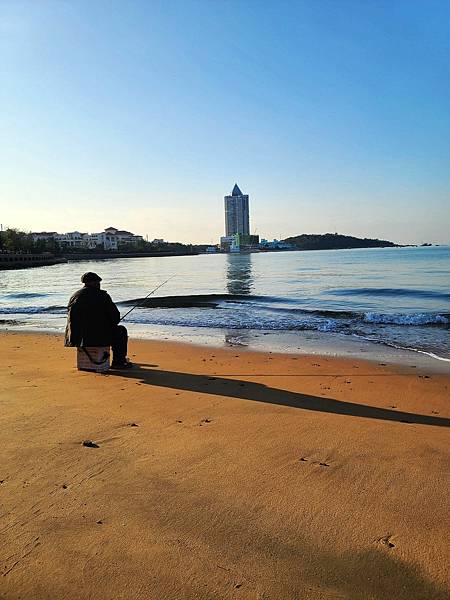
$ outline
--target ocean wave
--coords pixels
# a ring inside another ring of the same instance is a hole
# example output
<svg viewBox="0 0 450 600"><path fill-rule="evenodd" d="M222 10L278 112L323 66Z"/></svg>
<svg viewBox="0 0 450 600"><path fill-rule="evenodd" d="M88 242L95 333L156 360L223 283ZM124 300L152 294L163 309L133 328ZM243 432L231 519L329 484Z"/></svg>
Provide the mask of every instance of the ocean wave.
<svg viewBox="0 0 450 600"><path fill-rule="evenodd" d="M331 318L310 313L299 314L289 317L283 317L266 314L250 313L246 311L208 311L206 316L203 311L195 313L191 311L179 312L165 311L140 312L132 314L128 319L133 322L152 324L162 324L183 326L227 328L286 330L303 330L308 329L320 331L342 331L366 325L389 325L399 327L435 327L447 329L450 322L449 316L430 314L399 314L395 315L368 313L360 317L346 318Z"/></svg>
<svg viewBox="0 0 450 600"><path fill-rule="evenodd" d="M346 327L353 327L359 324L404 326L415 327L447 327L450 323L450 313L390 313L328 310L285 307L272 305L273 297L268 304L264 301L264 297L248 297L232 296L233 300L229 300L227 295L205 295L197 296L166 297L151 306L139 306L126 320L150 324L163 322L168 324L206 327L210 326L227 327L236 322L238 327L259 329L263 328L289 330L310 328L328 331ZM45 314L66 315L66 306L56 305L48 306L0 306L0 314L28 314L32 315ZM131 304L135 301L124 301L123 305ZM211 296L215 298L215 302L210 300Z"/></svg>
<svg viewBox="0 0 450 600"><path fill-rule="evenodd" d="M179 314L168 317L166 310L164 315L149 315L145 317L136 315L128 320L133 323L147 325L160 325L184 327L226 329L259 330L282 331L304 331L308 330L323 331L336 331L343 328L337 321L330 320L328 321L309 319L302 320L286 319L272 319L269 317L252 316L247 314L239 315L222 314L216 317L210 314L206 320L202 315L183 315Z"/></svg>
<svg viewBox="0 0 450 600"><path fill-rule="evenodd" d="M29 307L31 306L23 307L18 306L14 307L0 307L0 314L45 314L49 313L56 314L64 314L67 312L67 308L64 306L60 306L54 305L45 307L39 306Z"/></svg>
<svg viewBox="0 0 450 600"><path fill-rule="evenodd" d="M449 315L436 314L432 313L398 314L386 314L370 312L364 314L363 321L367 323L376 324L385 324L409 326L440 325L446 325L450 323Z"/></svg>
<svg viewBox="0 0 450 600"><path fill-rule="evenodd" d="M41 293L23 292L21 293L9 293L2 296L3 301L4 300L34 298L38 298L47 296L49 294Z"/></svg>
<svg viewBox="0 0 450 600"><path fill-rule="evenodd" d="M383 296L402 297L406 296L413 297L420 297L434 299L442 299L440 300L450 301L450 293L435 291L418 289L400 288L344 288L342 289L326 290L326 294L342 296Z"/></svg>
<svg viewBox="0 0 450 600"><path fill-rule="evenodd" d="M316 317L322 317L328 319L332 318L339 319L360 319L364 316L362 312L345 310L341 311L337 310L314 309L285 307L281 306L270 306L268 307L263 304L256 303L252 305L252 309L269 311L275 313L295 315L308 315Z"/></svg>
<svg viewBox="0 0 450 600"><path fill-rule="evenodd" d="M288 332L315 332L336 335L354 335L378 343L382 343L407 350L427 353L431 356L442 358L450 356L450 341L448 337L450 314L425 313L395 314L368 312L364 313L344 311L303 310L295 309L286 313L275 312L268 306L261 310L244 303L227 304L226 308L220 310L195 307L186 308L144 308L133 311L124 321L124 325L140 326L151 331L153 326L164 326L185 329L212 329L224 331L264 331L277 333ZM53 325L56 321L62 331L65 321L66 307L58 305L39 307L0 307L1 326L12 326L11 320L19 319L22 326L28 323L33 326L44 323Z"/></svg>
<svg viewBox="0 0 450 600"><path fill-rule="evenodd" d="M163 296L125 300L119 302L116 304L125 305L138 305L139 308L188 308L192 307L197 308L206 307L204 308L218 307L223 304L232 303L239 303L260 302L270 304L278 302L288 303L297 303L298 299L281 298L270 296L266 296L239 294L197 294L170 296Z"/></svg>

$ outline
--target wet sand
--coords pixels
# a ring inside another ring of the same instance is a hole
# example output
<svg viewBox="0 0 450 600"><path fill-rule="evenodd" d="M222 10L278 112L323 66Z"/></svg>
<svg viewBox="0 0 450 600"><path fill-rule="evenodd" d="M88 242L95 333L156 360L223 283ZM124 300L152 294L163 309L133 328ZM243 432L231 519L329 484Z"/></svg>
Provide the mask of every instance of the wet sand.
<svg viewBox="0 0 450 600"><path fill-rule="evenodd" d="M450 377L407 366L399 367L353 360L250 352L240 349L216 349L161 342L131 341L129 354L138 365L135 370L98 375L75 370L75 350L63 348L61 336L3 333L0 337L0 599L25 599L264 599L277 600L324 599L444 599L450 596L448 525L450 411L449 402Z"/></svg>

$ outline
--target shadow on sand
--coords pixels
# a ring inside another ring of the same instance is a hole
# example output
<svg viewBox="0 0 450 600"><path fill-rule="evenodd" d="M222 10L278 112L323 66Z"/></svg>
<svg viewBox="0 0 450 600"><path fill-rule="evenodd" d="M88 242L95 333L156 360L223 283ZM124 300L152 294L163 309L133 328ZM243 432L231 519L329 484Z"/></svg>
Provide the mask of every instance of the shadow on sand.
<svg viewBox="0 0 450 600"><path fill-rule="evenodd" d="M270 387L260 383L207 375L158 370L137 364L133 369L125 371L109 371L108 375L130 379L136 379L142 384L230 397L313 411L414 424L429 425L443 427L450 427L450 419L381 408L348 402L325 397L318 397Z"/></svg>

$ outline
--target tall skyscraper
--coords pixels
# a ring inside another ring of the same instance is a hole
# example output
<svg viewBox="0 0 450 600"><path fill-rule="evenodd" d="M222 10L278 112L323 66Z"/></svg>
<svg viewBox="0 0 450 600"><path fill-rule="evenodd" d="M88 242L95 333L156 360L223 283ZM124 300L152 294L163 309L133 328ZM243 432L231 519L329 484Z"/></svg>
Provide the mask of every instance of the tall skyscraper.
<svg viewBox="0 0 450 600"><path fill-rule="evenodd" d="M249 235L250 230L249 223L249 196L242 193L237 184L236 183L231 193L233 194L224 197L225 209L225 224L226 236L231 236L237 234Z"/></svg>

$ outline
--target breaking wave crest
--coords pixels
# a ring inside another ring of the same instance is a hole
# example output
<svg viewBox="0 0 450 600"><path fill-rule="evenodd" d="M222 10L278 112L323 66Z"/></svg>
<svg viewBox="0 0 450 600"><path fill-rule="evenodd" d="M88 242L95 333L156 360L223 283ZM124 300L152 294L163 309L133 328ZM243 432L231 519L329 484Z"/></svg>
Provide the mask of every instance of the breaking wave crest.
<svg viewBox="0 0 450 600"><path fill-rule="evenodd" d="M440 325L446 325L450 323L450 315L446 315L430 313L397 314L385 314L369 312L364 314L364 321L368 323L377 324L387 324L411 326Z"/></svg>

